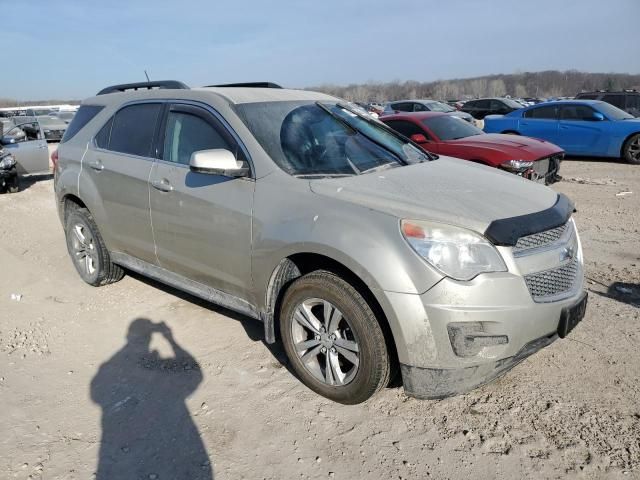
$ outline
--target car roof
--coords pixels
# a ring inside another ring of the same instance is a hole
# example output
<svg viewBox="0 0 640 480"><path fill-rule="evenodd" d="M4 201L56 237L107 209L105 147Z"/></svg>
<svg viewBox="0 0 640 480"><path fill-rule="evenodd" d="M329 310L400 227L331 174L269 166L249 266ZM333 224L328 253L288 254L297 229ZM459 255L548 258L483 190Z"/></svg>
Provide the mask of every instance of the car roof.
<svg viewBox="0 0 640 480"><path fill-rule="evenodd" d="M204 87L188 89L165 89L137 90L99 95L85 99L82 103L94 105L106 105L121 104L138 100L166 99L191 100L201 100L214 97L219 100L221 98L233 104L256 103L278 101L301 101L336 100L336 98L322 93L307 90L270 88L234 87Z"/></svg>
<svg viewBox="0 0 640 480"><path fill-rule="evenodd" d="M445 112L401 112L388 115L380 116L380 120L404 119L409 118L417 120L421 120L426 118L430 118L442 116L450 116Z"/></svg>
<svg viewBox="0 0 640 480"><path fill-rule="evenodd" d="M431 99L408 99L404 100L398 100L390 102L389 104L403 103L408 102L429 103L441 103L437 100Z"/></svg>
<svg viewBox="0 0 640 480"><path fill-rule="evenodd" d="M546 105L569 104L595 105L599 105L607 103L599 100L589 99L577 99L573 100L554 100L546 102L539 103L534 105L527 108L541 107Z"/></svg>

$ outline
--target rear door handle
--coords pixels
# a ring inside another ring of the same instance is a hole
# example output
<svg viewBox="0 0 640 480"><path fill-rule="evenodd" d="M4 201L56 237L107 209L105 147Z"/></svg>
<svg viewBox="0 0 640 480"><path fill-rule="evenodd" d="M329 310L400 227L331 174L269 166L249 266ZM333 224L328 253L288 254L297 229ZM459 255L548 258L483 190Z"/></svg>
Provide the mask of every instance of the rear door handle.
<svg viewBox="0 0 640 480"><path fill-rule="evenodd" d="M104 169L104 165L103 164L100 160L95 160L97 161L89 162L89 167L97 171L101 171Z"/></svg>
<svg viewBox="0 0 640 480"><path fill-rule="evenodd" d="M163 192L171 192L173 189L173 187L167 179L164 179L160 180L155 180L151 182L151 185L156 189Z"/></svg>

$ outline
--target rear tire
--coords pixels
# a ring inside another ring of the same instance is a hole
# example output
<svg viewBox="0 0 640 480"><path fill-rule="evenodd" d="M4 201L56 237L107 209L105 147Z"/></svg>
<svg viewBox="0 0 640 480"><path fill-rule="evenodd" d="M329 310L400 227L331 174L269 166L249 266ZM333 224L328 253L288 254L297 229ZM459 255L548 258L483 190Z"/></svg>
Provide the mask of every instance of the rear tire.
<svg viewBox="0 0 640 480"><path fill-rule="evenodd" d="M383 332L371 308L355 288L338 276L327 271L318 270L299 278L293 282L284 295L280 312L280 330L284 347L293 369L305 385L320 395L342 404L358 404L368 399L389 383L391 364Z"/></svg>
<svg viewBox="0 0 640 480"><path fill-rule="evenodd" d="M82 279L87 283L93 286L101 286L119 281L125 275L122 268L112 263L107 249L90 212L85 208L77 208L68 214L65 231L68 251L75 267Z"/></svg>
<svg viewBox="0 0 640 480"><path fill-rule="evenodd" d="M623 157L625 161L631 164L640 164L640 134L635 134L630 137L625 143L623 149Z"/></svg>
<svg viewBox="0 0 640 480"><path fill-rule="evenodd" d="M15 193L19 192L20 186L19 181L19 177L17 176L7 185L6 189L8 193Z"/></svg>

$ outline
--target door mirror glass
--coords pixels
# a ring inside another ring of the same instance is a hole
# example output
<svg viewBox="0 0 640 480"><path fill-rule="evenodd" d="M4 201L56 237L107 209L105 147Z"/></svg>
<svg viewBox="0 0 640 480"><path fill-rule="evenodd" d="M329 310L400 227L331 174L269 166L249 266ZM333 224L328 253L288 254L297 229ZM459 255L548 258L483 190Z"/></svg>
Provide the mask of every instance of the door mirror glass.
<svg viewBox="0 0 640 480"><path fill-rule="evenodd" d="M235 156L231 151L224 149L212 149L193 152L189 161L190 168L193 172L216 175L221 175L229 177L244 177L249 175L249 169L245 167L243 163L236 160Z"/></svg>
<svg viewBox="0 0 640 480"><path fill-rule="evenodd" d="M594 112L592 117L591 120L594 121L604 121L605 119L604 115L602 113L598 112Z"/></svg>
<svg viewBox="0 0 640 480"><path fill-rule="evenodd" d="M412 134L410 138L412 141L419 144L426 143L428 142L428 140L425 135L421 134Z"/></svg>

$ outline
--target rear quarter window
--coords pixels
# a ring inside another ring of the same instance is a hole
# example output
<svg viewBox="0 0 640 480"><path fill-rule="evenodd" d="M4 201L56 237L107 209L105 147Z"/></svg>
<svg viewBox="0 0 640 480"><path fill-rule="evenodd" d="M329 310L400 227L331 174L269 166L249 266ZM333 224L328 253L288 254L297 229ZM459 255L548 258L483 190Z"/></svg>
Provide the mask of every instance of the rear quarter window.
<svg viewBox="0 0 640 480"><path fill-rule="evenodd" d="M64 143L72 138L104 108L103 106L89 105L81 105L77 112L68 126L60 143Z"/></svg>

